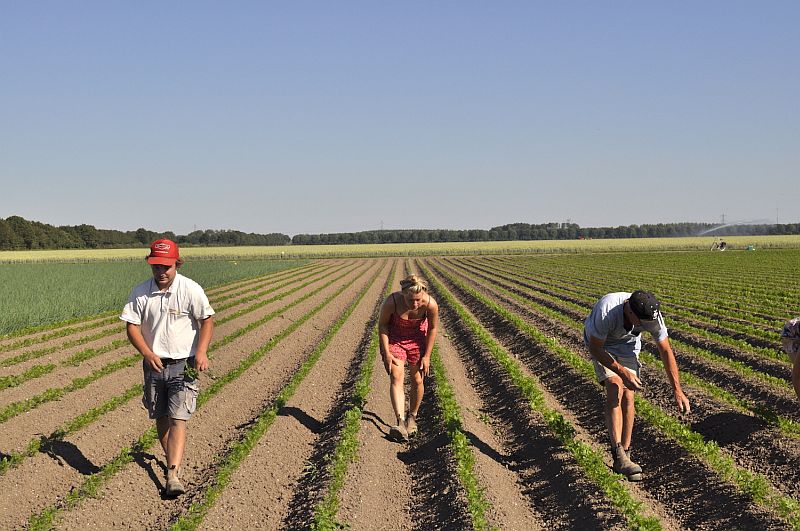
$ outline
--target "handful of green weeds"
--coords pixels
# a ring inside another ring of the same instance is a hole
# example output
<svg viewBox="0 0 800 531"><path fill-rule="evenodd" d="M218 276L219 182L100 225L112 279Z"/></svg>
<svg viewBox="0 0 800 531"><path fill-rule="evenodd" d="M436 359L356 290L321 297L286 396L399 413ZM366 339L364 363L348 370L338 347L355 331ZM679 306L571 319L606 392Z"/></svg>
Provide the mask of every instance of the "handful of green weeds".
<svg viewBox="0 0 800 531"><path fill-rule="evenodd" d="M199 376L199 372L195 367L189 366L187 364L187 366L184 371L184 376L190 379L197 379Z"/></svg>

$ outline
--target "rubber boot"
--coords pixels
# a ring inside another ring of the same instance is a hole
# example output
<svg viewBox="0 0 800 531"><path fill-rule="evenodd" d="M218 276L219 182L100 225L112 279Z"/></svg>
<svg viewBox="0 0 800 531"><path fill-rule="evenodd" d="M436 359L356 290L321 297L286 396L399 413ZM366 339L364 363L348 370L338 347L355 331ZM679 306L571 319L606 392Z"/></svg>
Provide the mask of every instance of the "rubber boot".
<svg viewBox="0 0 800 531"><path fill-rule="evenodd" d="M621 444L619 444L613 448L612 454L614 458L613 468L614 472L626 476L629 481L641 481L642 477L642 468L631 460Z"/></svg>

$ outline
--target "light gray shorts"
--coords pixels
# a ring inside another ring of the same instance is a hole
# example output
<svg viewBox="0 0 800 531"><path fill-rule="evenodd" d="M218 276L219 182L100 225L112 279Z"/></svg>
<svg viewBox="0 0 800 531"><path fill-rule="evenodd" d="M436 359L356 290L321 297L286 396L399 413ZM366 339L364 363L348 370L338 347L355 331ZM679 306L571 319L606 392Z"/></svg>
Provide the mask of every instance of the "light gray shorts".
<svg viewBox="0 0 800 531"><path fill-rule="evenodd" d="M162 358L163 367L160 373L151 369L147 363L143 361L144 382L143 405L148 410L149 418L154 419L165 417L181 420L189 420L196 409L196 404L199 391L199 382L184 373L187 363L194 368L194 357L180 360L171 360Z"/></svg>
<svg viewBox="0 0 800 531"><path fill-rule="evenodd" d="M636 356L619 356L619 357L611 355L614 359L624 367L635 374L638 377L640 377L640 370L641 364ZM615 372L605 367L597 361L593 359L594 370L599 382L602 382L612 376L618 376Z"/></svg>

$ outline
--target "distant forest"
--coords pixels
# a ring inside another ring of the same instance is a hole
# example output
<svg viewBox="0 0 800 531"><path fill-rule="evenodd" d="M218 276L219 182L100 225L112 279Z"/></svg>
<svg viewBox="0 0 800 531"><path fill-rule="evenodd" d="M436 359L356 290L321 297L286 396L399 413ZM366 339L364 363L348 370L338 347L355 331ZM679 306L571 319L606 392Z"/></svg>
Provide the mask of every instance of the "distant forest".
<svg viewBox="0 0 800 531"><path fill-rule="evenodd" d="M265 234L245 233L233 230L198 230L185 235L176 235L171 232L159 233L142 228L132 231L98 229L91 225L55 226L25 219L18 216L12 216L5 219L0 218L0 250L67 249L89 249L146 247L157 238L169 238L184 246L256 246L400 243L535 240L597 239L695 236L702 234L711 236L754 235L779 235L800 234L800 224L727 225L722 227L707 223L680 223L636 225L613 227L583 228L573 223L556 223L538 224L516 223L485 229L453 230L424 229L380 230L346 233L314 234L302 234L291 237L278 233Z"/></svg>
<svg viewBox="0 0 800 531"><path fill-rule="evenodd" d="M58 227L34 221L29 221L17 216L13 216L0 220L0 250L71 249L135 248L149 246L152 241L161 238L167 238L186 246L260 246L289 245L292 238L283 234L263 234L245 233L233 230L198 230L185 235L176 235L172 232L159 233L142 228L132 231L125 231L98 229L91 225L63 226Z"/></svg>
<svg viewBox="0 0 800 531"><path fill-rule="evenodd" d="M484 241L547 240L682 237L706 234L710 236L759 235L777 235L800 234L800 224L727 225L721 227L717 224L703 223L684 223L652 224L611 227L583 228L573 223L556 223L538 224L514 223L488 229L447 230L412 229L408 230L378 230L352 233L308 234L295 235L291 242L296 245L382 243L455 242Z"/></svg>

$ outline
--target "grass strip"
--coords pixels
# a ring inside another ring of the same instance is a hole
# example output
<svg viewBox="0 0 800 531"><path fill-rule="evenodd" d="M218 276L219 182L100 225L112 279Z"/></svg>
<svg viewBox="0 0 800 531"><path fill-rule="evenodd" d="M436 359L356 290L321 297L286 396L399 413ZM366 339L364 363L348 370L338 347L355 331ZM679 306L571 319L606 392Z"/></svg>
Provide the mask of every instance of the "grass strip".
<svg viewBox="0 0 800 531"><path fill-rule="evenodd" d="M37 515L32 515L28 523L29 530L49 530L54 526L56 517L62 512L71 509L87 498L96 497L101 487L126 465L134 460L134 456L145 451L157 441L157 433L155 425L144 432L133 444L130 448L123 448L119 454L96 473L88 477L82 485L71 490L61 502L46 508ZM363 275L363 272L311 310L293 322L279 334L273 337L263 346L252 353L236 367L221 377L217 378L209 388L198 395L197 408L202 408L207 401L221 391L228 383L232 382L269 352L283 339L316 314L332 300Z"/></svg>
<svg viewBox="0 0 800 531"><path fill-rule="evenodd" d="M56 441L94 421L101 415L111 411L141 391L141 384L137 384L122 395L114 397L104 404L79 416L75 420L49 435L35 438L29 443L24 452L14 452L0 460L0 475L4 474L8 469L18 466L27 457L34 455L48 441ZM279 310L260 320L259 325L263 323L309 297L305 297L300 300ZM223 339L224 344L235 338L242 335L241 328ZM209 354L221 346L220 342L216 342L209 347ZM318 288L323 289L342 276ZM35 407L44 402L42 401L30 408ZM248 331L256 327L250 326ZM318 291L314 291L310 296ZM127 344L126 339L123 343Z"/></svg>
<svg viewBox="0 0 800 531"><path fill-rule="evenodd" d="M99 355L128 345L128 339L120 339L99 348L90 348L77 353L60 364L63 366L77 366L82 362ZM0 378L0 390L10 387L17 386L27 381L51 372L56 365L37 365L22 375ZM266 318L253 323L224 338L222 342L216 343L209 349L209 353L269 320L275 317L275 312ZM244 309L236 314L236 317L255 310L269 303L284 297L312 283L314 281L303 284L285 293ZM37 357L58 349L59 347L52 347L47 349L42 349L41 353L37 352ZM231 318L227 317L216 321L219 325ZM280 286L268 291L273 291L291 283L291 281ZM23 361L28 358L26 354L19 357ZM280 311L287 309L283 307ZM49 366L49 370L44 369Z"/></svg>
<svg viewBox="0 0 800 531"><path fill-rule="evenodd" d="M326 470L330 479L328 489L322 501L315 507L312 529L317 530L331 530L343 528L347 526L337 520L337 516L339 508L339 493L344 485L346 475L350 463L356 460L359 448L358 435L366 397L370 390L374 364L377 357L379 343L377 326L374 326L366 356L362 362L359 377L355 384L355 390L351 400L352 406L344 413L342 433L336 446L327 459ZM382 294L384 298L391 293L397 268L393 268Z"/></svg>
<svg viewBox="0 0 800 531"><path fill-rule="evenodd" d="M29 334L37 331L57 328L71 324L111 316L108 318L76 327L72 327L56 330L48 334L23 340L5 345L0 345L0 353L21 348L71 334L96 328L118 322L118 311L114 310L104 313L48 325L15 331L0 338L4 339L16 336ZM105 337L105 335L96 335L80 340L75 340L56 347L52 347L38 351L33 356L29 353L7 360L0 361L0 367L9 366L62 349ZM284 270L281 272L289 272L293 276L301 273L293 270ZM244 283L252 281L252 279L245 279L234 283ZM211 293L212 289L206 292ZM264 278L269 277L267 274Z"/></svg>
<svg viewBox="0 0 800 531"><path fill-rule="evenodd" d="M326 265L324 266L316 265L312 267L305 267L301 269L291 270L285 270L283 273L269 277L261 277L257 280L249 279L247 283L216 293L213 297L213 306L217 307L221 307L223 302L242 295L254 292L257 288L259 289L271 284L275 284L288 280L292 280L296 281L300 278L306 278L312 274L317 274L333 267L332 265Z"/></svg>
<svg viewBox="0 0 800 531"><path fill-rule="evenodd" d="M320 280L319 278L314 278L299 285L286 292L274 296L268 299L263 300L239 310L215 321L221 324L237 318L282 298ZM292 280L278 286L274 289L265 291L264 294L288 286L296 281ZM347 266L344 265L334 270L329 272L327 276L334 274ZM312 273L302 279L306 279L316 275ZM258 294L259 297L263 294ZM231 307L229 306L223 309Z"/></svg>
<svg viewBox="0 0 800 531"><path fill-rule="evenodd" d="M661 529L660 523L656 518L643 515L644 504L633 497L621 481L622 476L613 473L603 461L602 454L577 438L574 426L560 413L546 405L545 396L536 377L526 375L518 363L490 334L425 267L421 265L424 274L430 280L438 294L456 313L460 319L506 371L510 379L528 401L530 408L541 415L550 431L572 455L589 479L599 487L606 497L627 520L631 528L654 530ZM469 289L450 276L437 271L463 290Z"/></svg>
<svg viewBox="0 0 800 531"><path fill-rule="evenodd" d="M171 527L172 531L194 530L201 524L216 500L224 491L234 474L272 424L280 410L294 394L297 388L311 370L323 352L369 290L380 272L378 270L356 298L331 327L309 356L293 375L289 382L280 392L270 407L262 412L241 440L233 445L219 466L217 473L199 500L191 504L187 512L175 521Z"/></svg>
<svg viewBox="0 0 800 531"><path fill-rule="evenodd" d="M251 301L262 297L267 294L274 292L299 281L303 281L312 277L328 276L348 266L346 264L325 273L326 267L322 270L315 270L303 275L296 275L289 279L264 290L253 293L237 299L226 304L219 305L217 309L221 312L233 307L238 306ZM240 312L246 312L247 308L242 308ZM226 316L226 319L235 318ZM307 285L311 282L308 282L302 285ZM314 281L319 280L317 277Z"/></svg>
<svg viewBox="0 0 800 531"><path fill-rule="evenodd" d="M756 503L776 512L780 516L788 520L795 529L800 529L800 501L785 495L774 487L764 475L746 470L738 466L732 457L723 451L716 443L705 441L702 436L636 393L635 400L637 414L646 421L673 439L690 454L702 460L722 478L735 486L743 493L751 497ZM503 318L532 339L560 357L583 375L585 379L598 385L594 376L594 370L591 363L563 346L554 338L549 337L526 323L517 315L505 309L480 294L476 291L443 272L444 276L448 278L461 289Z"/></svg>

